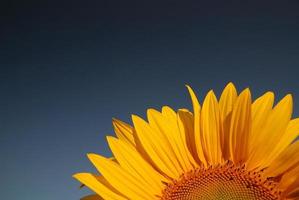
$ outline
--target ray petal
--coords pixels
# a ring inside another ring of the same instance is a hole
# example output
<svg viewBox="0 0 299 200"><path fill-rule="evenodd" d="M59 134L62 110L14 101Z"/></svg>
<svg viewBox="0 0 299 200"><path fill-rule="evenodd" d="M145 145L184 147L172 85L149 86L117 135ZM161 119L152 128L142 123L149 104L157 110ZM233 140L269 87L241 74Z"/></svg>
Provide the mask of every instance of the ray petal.
<svg viewBox="0 0 299 200"><path fill-rule="evenodd" d="M141 184L148 188L149 191L152 192L153 196L160 193L162 191L163 187L162 181L167 183L167 179L164 177L154 169L153 168L148 162L144 160L138 152L134 148L124 141L117 139L113 137L107 137L107 138L110 148L114 155L117 160L121 166L132 174L139 180L140 184Z"/></svg>
<svg viewBox="0 0 299 200"><path fill-rule="evenodd" d="M157 133L158 133L160 137L164 138L165 142L163 143L164 147L167 151L168 155L171 156L171 160L177 170L179 170L179 173L183 173L183 171L186 171L186 164L179 150L179 146L177 145L176 136L178 133L176 129L173 130L173 127L171 127L167 124L173 124L172 122L173 120L171 116L166 116L165 118L165 108L164 111L164 115L158 111L153 109L149 109L147 113L149 124L153 130ZM167 118L171 118L168 122ZM175 123L175 126L177 126L177 123Z"/></svg>
<svg viewBox="0 0 299 200"><path fill-rule="evenodd" d="M252 130L249 139L249 151L251 152L256 148L257 142L256 142L260 136L261 131L272 109L274 101L274 93L272 92L268 92L263 95L255 100L252 105Z"/></svg>
<svg viewBox="0 0 299 200"><path fill-rule="evenodd" d="M93 164L97 169L105 178L108 182L120 191L124 195L130 199L140 199L145 200L154 198L151 194L146 188L142 187L134 175L122 168L121 167L121 166L114 162L102 156L94 154L88 154L88 157Z"/></svg>
<svg viewBox="0 0 299 200"><path fill-rule="evenodd" d="M114 192L107 187L103 184L97 180L97 178L93 175L89 173L79 173L72 176L82 183L87 186L96 193L105 199L118 200L128 200L128 198L126 198Z"/></svg>
<svg viewBox="0 0 299 200"><path fill-rule="evenodd" d="M258 167L261 169L266 168L268 163L267 159L274 149L272 144L277 144L281 138L286 129L291 117L292 111L292 99L291 95L286 95L274 108L271 112L263 128L260 133L260 135L256 141L257 145L251 153L250 157L248 161L248 166L250 169L254 167Z"/></svg>
<svg viewBox="0 0 299 200"><path fill-rule="evenodd" d="M292 169L288 172L283 175L280 182L278 187L285 193L286 193L287 196L292 193L296 192L299 188L299 165L298 165Z"/></svg>
<svg viewBox="0 0 299 200"><path fill-rule="evenodd" d="M239 96L237 99L232 112L231 124L230 133L230 151L231 157L234 163L238 164L243 163L247 160L248 154L248 139L251 129L251 96L250 91L249 89L245 89Z"/></svg>
<svg viewBox="0 0 299 200"><path fill-rule="evenodd" d="M157 168L168 176L172 178L176 178L180 176L182 169L178 167L177 159L169 147L169 141L162 135L149 126L149 124L139 117L135 115L132 115L132 118L136 132L136 135L145 152L155 166Z"/></svg>
<svg viewBox="0 0 299 200"><path fill-rule="evenodd" d="M133 131L133 127L126 123L117 119L113 118L112 122L113 124L114 130L118 138L123 140L134 146L136 145L134 140Z"/></svg>
<svg viewBox="0 0 299 200"><path fill-rule="evenodd" d="M295 166L299 164L299 141L297 141L289 146L276 158L275 158L267 169L265 169L265 173L267 176L274 177L279 176L287 172Z"/></svg>
<svg viewBox="0 0 299 200"><path fill-rule="evenodd" d="M185 144L184 146L186 147L186 151L188 151L191 153L187 153L188 156L191 164L196 167L198 167L198 163L200 163L197 156L194 156L198 153L197 152L194 140L194 135L193 116L191 112L186 109L180 109L177 114L178 121L178 125L180 130L182 139Z"/></svg>
<svg viewBox="0 0 299 200"><path fill-rule="evenodd" d="M269 155L265 158L264 165L267 166L276 158L299 136L299 118L298 118L291 120L288 124L286 130L282 135L280 139L280 140L273 144L273 149Z"/></svg>
<svg viewBox="0 0 299 200"><path fill-rule="evenodd" d="M220 123L220 115L219 106L215 95L213 91L210 91L207 95L204 101L201 114L201 124L202 132L201 132L203 144L207 160L208 160L209 164L215 165L216 164L222 163L222 155L220 139L220 134L221 130Z"/></svg>
<svg viewBox="0 0 299 200"><path fill-rule="evenodd" d="M203 147L201 142L200 125L200 113L201 108L198 100L194 92L190 86L186 85L186 86L188 90L192 101L194 116L194 138L196 146L198 159L206 166L207 166L207 162L205 157L204 154Z"/></svg>
<svg viewBox="0 0 299 200"><path fill-rule="evenodd" d="M221 115L221 122L222 128L221 139L221 143L223 156L226 160L230 159L229 146L229 134L230 130L231 116L234 105L237 98L237 92L235 86L231 83L229 83L225 88L222 93L219 102L219 107Z"/></svg>
<svg viewBox="0 0 299 200"><path fill-rule="evenodd" d="M163 119L160 121L163 121L164 126L162 127L161 128L171 143L172 147L173 148L177 158L179 158L179 161L181 165L182 165L185 172L193 169L193 166L189 159L192 158L189 151L187 151L187 146L185 140L185 132L180 131L178 117L176 112L169 107L167 106L163 106L162 111Z"/></svg>

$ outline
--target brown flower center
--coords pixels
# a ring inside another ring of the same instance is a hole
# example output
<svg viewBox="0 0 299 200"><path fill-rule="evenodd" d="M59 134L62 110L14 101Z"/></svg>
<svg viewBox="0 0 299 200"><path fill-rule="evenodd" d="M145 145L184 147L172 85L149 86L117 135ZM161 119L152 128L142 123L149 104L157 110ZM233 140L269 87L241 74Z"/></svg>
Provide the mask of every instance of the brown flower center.
<svg viewBox="0 0 299 200"><path fill-rule="evenodd" d="M203 168L191 171L181 176L180 180L175 180L171 183L167 185L162 194L161 200L275 200L281 200L282 198L280 193L276 187L277 183L262 176L264 174L260 171L247 171L242 167L237 167L230 163L225 164L217 167Z"/></svg>

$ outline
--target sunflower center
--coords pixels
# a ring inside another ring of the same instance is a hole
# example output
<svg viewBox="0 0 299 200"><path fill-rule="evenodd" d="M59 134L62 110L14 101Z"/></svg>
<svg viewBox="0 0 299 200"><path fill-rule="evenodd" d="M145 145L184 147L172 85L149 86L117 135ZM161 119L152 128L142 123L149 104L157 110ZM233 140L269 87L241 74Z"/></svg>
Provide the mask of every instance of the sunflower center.
<svg viewBox="0 0 299 200"><path fill-rule="evenodd" d="M282 199L280 193L276 188L276 182L262 177L262 172L252 171L247 171L242 167L237 167L230 163L216 167L211 167L207 169L204 168L191 171L181 176L181 178L167 185L162 194L161 200L274 200L278 200Z"/></svg>

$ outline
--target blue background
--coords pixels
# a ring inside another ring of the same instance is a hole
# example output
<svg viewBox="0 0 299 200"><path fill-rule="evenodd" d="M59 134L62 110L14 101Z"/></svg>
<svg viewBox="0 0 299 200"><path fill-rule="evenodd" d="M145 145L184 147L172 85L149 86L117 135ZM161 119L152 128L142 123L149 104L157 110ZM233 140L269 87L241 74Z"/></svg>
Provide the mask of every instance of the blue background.
<svg viewBox="0 0 299 200"><path fill-rule="evenodd" d="M157 3L153 1L45 1L41 2L25 1L13 1L2 7L0 39L0 138L0 199L15 200L73 200L91 192L86 189L78 190L79 183L71 178L72 173L86 171L95 172L85 155L88 151L110 156L104 135L113 134L110 118L115 117L130 123L130 113L144 116L147 108L152 107L159 109L165 104L175 108L190 107L190 101L184 84L190 84L197 92L201 100L206 92L212 88L219 95L224 86L230 81L234 82L239 90L249 86L255 98L268 90L274 90L278 99L288 93L292 93L295 100L294 116L298 116L299 88L298 68L299 64L299 1L275 1L212 1L208 3L201 1L165 1Z"/></svg>

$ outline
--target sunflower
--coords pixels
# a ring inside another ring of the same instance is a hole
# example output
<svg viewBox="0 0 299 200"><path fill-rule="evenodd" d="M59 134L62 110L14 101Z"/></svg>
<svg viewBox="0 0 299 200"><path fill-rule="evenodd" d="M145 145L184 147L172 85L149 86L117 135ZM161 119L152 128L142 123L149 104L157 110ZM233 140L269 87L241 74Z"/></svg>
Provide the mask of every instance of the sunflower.
<svg viewBox="0 0 299 200"><path fill-rule="evenodd" d="M218 101L212 90L208 92L201 106L193 90L187 85L193 105L193 113L185 109L180 109L176 112L168 106L164 106L161 112L151 108L147 110L147 122L136 115L132 115L133 126L113 118L113 125L117 137L107 136L109 146L113 154L113 158L108 158L91 153L87 156L101 175L89 173L78 173L73 176L96 193L83 198L83 200L188 200L241 200L245 199L271 200L278 199L299 200L299 141L295 143L299 130L299 118L292 119L293 101L289 93L274 106L274 92L267 92L252 102L249 88L237 94L234 84L230 83L225 87Z"/></svg>

